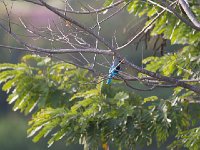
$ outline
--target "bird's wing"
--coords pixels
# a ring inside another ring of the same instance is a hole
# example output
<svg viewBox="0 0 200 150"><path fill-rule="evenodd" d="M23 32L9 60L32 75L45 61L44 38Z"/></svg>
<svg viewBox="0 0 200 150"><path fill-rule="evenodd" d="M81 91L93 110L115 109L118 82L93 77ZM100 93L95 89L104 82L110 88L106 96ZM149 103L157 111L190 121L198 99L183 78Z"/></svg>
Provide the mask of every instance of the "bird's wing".
<svg viewBox="0 0 200 150"><path fill-rule="evenodd" d="M115 69L115 67L113 63L109 70L109 74L111 74Z"/></svg>

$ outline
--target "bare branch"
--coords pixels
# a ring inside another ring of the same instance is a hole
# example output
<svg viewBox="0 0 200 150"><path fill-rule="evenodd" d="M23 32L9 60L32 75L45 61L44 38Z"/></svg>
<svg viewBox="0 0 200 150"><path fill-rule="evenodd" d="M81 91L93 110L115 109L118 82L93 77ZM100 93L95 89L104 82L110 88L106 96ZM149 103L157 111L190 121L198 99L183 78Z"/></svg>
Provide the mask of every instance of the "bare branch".
<svg viewBox="0 0 200 150"><path fill-rule="evenodd" d="M146 0L152 4L161 8L164 10L168 11L168 12L172 13L172 11L167 8L163 6L158 3L155 2L151 0ZM173 3L177 3L175 2L177 1L173 2Z"/></svg>
<svg viewBox="0 0 200 150"><path fill-rule="evenodd" d="M102 8L94 10L82 11L68 10L65 9L65 10L57 8L54 9L57 11L68 13L79 14L86 14L99 13L112 8L117 6L125 2L123 1L125 0L121 0L117 2L112 4L112 5ZM42 1L41 3L30 0L23 0L27 2L28 2L42 6L43 6L43 5Z"/></svg>
<svg viewBox="0 0 200 150"><path fill-rule="evenodd" d="M90 34L96 38L101 42L107 47L113 51L115 51L115 48L111 47L113 46L109 44L103 37L99 36L94 32L88 28L81 24L77 21L63 14L58 11L53 7L49 5L42 0L39 0L45 7L59 16L64 19L75 25L79 27Z"/></svg>
<svg viewBox="0 0 200 150"><path fill-rule="evenodd" d="M132 85L125 80L124 81L126 85L127 86L132 89L134 90L141 91L150 91L154 90L156 86L152 86L151 88L145 89L133 87Z"/></svg>
<svg viewBox="0 0 200 150"><path fill-rule="evenodd" d="M8 18L8 24L10 32L11 32L11 21L10 14L8 10L7 5L4 0L1 2L4 4Z"/></svg>
<svg viewBox="0 0 200 150"><path fill-rule="evenodd" d="M100 24L106 21L114 16L124 9L130 2L127 3L116 11L107 17L100 21L99 20L99 24ZM95 24L91 29L95 28L98 24Z"/></svg>
<svg viewBox="0 0 200 150"><path fill-rule="evenodd" d="M124 59L127 64L131 67L138 71L138 72L143 73L159 80L160 81L166 81L164 82L175 84L177 86L183 87L184 88L189 89L197 93L200 93L200 87L188 84L178 79L171 77L164 76L160 74L153 72L147 70L137 66L135 64L131 63L125 59Z"/></svg>
<svg viewBox="0 0 200 150"><path fill-rule="evenodd" d="M30 49L15 47L3 45L0 45L0 47L9 49L18 50L30 52L36 52L34 51L41 52L42 52L50 54L55 54L70 53L79 53L77 52L86 53L93 53L98 54L113 55L113 53L109 50L102 50L94 48L84 49L52 49L54 50L50 49L46 49L37 47L33 47L29 46Z"/></svg>

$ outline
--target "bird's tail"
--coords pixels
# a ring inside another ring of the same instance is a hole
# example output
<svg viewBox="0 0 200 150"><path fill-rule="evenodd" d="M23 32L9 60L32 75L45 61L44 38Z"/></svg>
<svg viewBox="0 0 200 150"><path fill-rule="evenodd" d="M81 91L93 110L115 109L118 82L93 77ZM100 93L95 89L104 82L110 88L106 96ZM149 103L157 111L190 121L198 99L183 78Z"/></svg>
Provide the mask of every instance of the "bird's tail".
<svg viewBox="0 0 200 150"><path fill-rule="evenodd" d="M112 80L112 78L108 78L106 84L110 84Z"/></svg>

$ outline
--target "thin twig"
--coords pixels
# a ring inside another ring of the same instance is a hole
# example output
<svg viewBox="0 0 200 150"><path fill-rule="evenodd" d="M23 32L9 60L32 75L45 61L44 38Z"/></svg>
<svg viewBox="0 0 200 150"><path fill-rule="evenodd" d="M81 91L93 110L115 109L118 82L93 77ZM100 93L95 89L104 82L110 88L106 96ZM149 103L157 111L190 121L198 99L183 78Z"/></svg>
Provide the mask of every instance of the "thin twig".
<svg viewBox="0 0 200 150"><path fill-rule="evenodd" d="M1 2L3 3L6 10L6 11L8 18L8 24L10 32L12 32L11 29L11 23L10 14L8 10L7 5L4 0Z"/></svg>
<svg viewBox="0 0 200 150"><path fill-rule="evenodd" d="M116 11L110 15L99 22L99 24L100 24L106 21L114 16L123 10L130 2L127 3L123 6L120 8L116 10L118 11ZM90 29L94 29L98 24L96 24Z"/></svg>
<svg viewBox="0 0 200 150"><path fill-rule="evenodd" d="M134 87L131 85L125 80L124 81L126 85L127 86L132 89L139 91L150 91L154 90L156 86L154 85L150 88L146 89L138 88Z"/></svg>
<svg viewBox="0 0 200 150"><path fill-rule="evenodd" d="M167 9L163 9L160 13L156 14L158 15L152 19L152 21L139 32L129 41L125 44L117 48L117 50L118 50L122 49L126 47L132 43L134 41L141 35L145 32L147 32L152 26L155 22L166 10ZM176 3L177 2L174 2L170 4L170 6Z"/></svg>
<svg viewBox="0 0 200 150"><path fill-rule="evenodd" d="M98 9L89 11L90 10L86 11L82 11L68 10L65 9L65 10L57 8L54 8L58 11L67 13L80 14L87 14L98 13L102 12L106 10L108 10L121 4L124 3L124 0L121 0L117 2L112 4L112 5ZM23 0L27 2L28 2L42 6L43 6L43 5L42 1L41 3L30 0Z"/></svg>
<svg viewBox="0 0 200 150"><path fill-rule="evenodd" d="M66 16L58 11L53 7L49 5L42 0L39 0L45 7L59 16L64 19L70 22L78 27L79 27L90 34L96 38L101 42L107 47L113 51L114 53L115 49L116 48L111 47L113 46L109 44L103 37L99 36L94 32L90 29L81 24L77 21L67 16Z"/></svg>

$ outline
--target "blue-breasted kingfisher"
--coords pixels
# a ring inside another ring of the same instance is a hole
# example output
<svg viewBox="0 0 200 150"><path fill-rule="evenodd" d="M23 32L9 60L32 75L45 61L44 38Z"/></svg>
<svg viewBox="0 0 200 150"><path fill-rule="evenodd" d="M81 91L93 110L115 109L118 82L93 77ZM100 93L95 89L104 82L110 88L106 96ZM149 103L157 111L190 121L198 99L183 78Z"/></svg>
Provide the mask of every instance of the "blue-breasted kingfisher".
<svg viewBox="0 0 200 150"><path fill-rule="evenodd" d="M115 58L112 63L111 68L110 66L108 78L106 84L110 84L112 80L112 78L118 74L120 69L120 65L122 61L117 58Z"/></svg>

